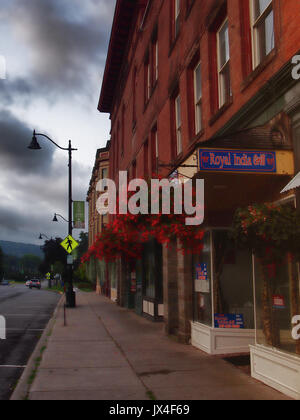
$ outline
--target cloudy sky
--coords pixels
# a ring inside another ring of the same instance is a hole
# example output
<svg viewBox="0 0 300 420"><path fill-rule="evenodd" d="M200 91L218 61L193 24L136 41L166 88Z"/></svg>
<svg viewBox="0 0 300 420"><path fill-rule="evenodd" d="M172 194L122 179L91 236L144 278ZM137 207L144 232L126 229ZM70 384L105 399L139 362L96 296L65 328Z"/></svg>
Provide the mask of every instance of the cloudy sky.
<svg viewBox="0 0 300 420"><path fill-rule="evenodd" d="M63 147L68 147L68 140L72 140L72 146L80 149L73 155L73 200L85 200L97 148L104 146L109 137L110 126L108 116L99 113L97 108L115 4L115 0L0 0L0 56L4 57L6 62L6 80L0 79L0 239L13 241L39 244L37 238L41 232L49 236L65 236L67 232L67 224L62 221L58 223L51 222L54 212L59 213L67 218L68 176L68 153L57 149L45 139L38 138L43 151L31 151L27 149L31 139L33 129L46 134Z"/></svg>

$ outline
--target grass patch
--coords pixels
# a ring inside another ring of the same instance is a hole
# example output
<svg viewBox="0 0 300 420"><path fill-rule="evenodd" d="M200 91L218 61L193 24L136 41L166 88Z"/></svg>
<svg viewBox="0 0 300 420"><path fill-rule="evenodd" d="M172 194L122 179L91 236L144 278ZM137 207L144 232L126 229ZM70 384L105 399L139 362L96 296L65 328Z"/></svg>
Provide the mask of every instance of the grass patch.
<svg viewBox="0 0 300 420"><path fill-rule="evenodd" d="M64 288L61 286L52 286L52 288L47 288L44 290L54 292L62 294L64 293Z"/></svg>
<svg viewBox="0 0 300 420"><path fill-rule="evenodd" d="M38 370L39 367L42 361L42 356L47 347L45 344L40 350L40 356L35 359L34 364L34 369L33 369L31 374L28 379L27 384L31 386L33 383L36 377Z"/></svg>
<svg viewBox="0 0 300 420"><path fill-rule="evenodd" d="M157 399L154 394L151 390L148 390L146 393L146 394L149 399L154 401L157 400Z"/></svg>

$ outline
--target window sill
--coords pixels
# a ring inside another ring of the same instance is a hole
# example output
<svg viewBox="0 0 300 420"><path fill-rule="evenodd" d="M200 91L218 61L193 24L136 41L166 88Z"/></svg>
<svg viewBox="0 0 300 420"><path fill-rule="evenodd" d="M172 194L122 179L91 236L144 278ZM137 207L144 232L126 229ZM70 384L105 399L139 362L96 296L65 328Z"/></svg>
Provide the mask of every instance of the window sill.
<svg viewBox="0 0 300 420"><path fill-rule="evenodd" d="M265 69L274 59L276 57L277 53L276 49L273 49L257 67L245 78L241 85L241 92L243 92Z"/></svg>
<svg viewBox="0 0 300 420"><path fill-rule="evenodd" d="M134 134L136 130L136 121L133 121L132 126L132 133Z"/></svg>
<svg viewBox="0 0 300 420"><path fill-rule="evenodd" d="M230 100L223 105L213 116L209 121L209 125L212 126L225 112L229 109L233 102L233 97L231 96Z"/></svg>
<svg viewBox="0 0 300 420"><path fill-rule="evenodd" d="M153 95L155 91L158 84L158 80L156 80L153 86L151 91L150 96L147 100L144 105L144 108L143 113L145 113L149 103L150 102Z"/></svg>
<svg viewBox="0 0 300 420"><path fill-rule="evenodd" d="M195 143L204 135L204 131L206 130L202 129L201 129L199 133L195 135L190 139L189 146L193 145Z"/></svg>
<svg viewBox="0 0 300 420"><path fill-rule="evenodd" d="M175 168L179 164L183 157L183 152L182 152L175 157L174 158L171 163L173 164L171 165Z"/></svg>

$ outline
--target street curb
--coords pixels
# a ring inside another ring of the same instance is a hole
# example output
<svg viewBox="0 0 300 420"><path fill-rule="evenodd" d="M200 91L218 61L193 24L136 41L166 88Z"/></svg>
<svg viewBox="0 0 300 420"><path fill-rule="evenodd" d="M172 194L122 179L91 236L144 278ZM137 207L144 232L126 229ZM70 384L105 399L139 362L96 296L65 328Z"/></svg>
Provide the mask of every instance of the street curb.
<svg viewBox="0 0 300 420"><path fill-rule="evenodd" d="M32 354L22 375L18 382L18 384L15 389L11 397L10 396L10 401L18 401L27 399L28 394L32 385L28 383L30 377L35 367L36 362L35 362L37 358L39 358L41 354L41 350L45 345L47 341L49 332L51 331L55 323L59 309L60 309L64 302L64 294L59 301L54 311L53 315L49 321L41 337Z"/></svg>

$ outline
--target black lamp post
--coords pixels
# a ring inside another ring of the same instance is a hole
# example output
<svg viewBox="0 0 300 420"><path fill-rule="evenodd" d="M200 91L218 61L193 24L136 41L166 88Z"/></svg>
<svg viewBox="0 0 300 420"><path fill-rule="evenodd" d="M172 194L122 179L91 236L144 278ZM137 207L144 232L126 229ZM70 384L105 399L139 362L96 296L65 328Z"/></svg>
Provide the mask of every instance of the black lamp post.
<svg viewBox="0 0 300 420"><path fill-rule="evenodd" d="M68 223L69 227L68 232L72 237L73 226L72 219L72 202L73 204L72 195L72 151L79 150L72 148L71 141L70 140L68 148L64 148L55 143L51 138L44 134L36 133L34 129L33 137L30 145L28 148L31 150L40 150L41 148L37 140L37 136L41 136L46 138L61 150L68 151L69 157L69 195L68 199L69 219ZM73 290L73 267L70 263L68 266L68 283L69 281L68 289L66 292L66 299L67 307L74 308L76 305L76 301L75 294Z"/></svg>

